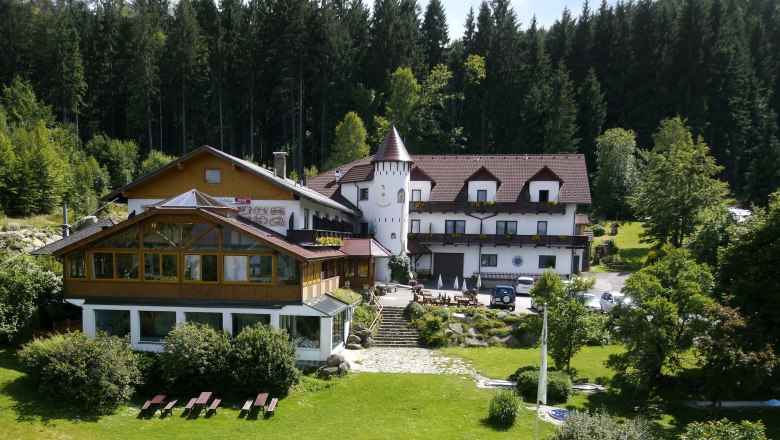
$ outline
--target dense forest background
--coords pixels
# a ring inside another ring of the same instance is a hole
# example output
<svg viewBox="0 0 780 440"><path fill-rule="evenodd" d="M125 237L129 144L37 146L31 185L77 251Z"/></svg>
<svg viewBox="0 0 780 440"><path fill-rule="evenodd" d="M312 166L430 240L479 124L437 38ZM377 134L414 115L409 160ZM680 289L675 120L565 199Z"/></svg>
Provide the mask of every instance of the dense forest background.
<svg viewBox="0 0 780 440"><path fill-rule="evenodd" d="M365 125L369 146L375 150L390 121L399 125L411 152L419 154L582 152L595 172L595 138L607 129L619 127L636 131L639 149L652 148L652 135L662 119L679 115L709 146L733 194L745 201L764 201L780 179L776 115L780 110L777 80L780 75L780 4L772 0L667 0L585 4L579 13L566 10L549 29L518 21L508 0L485 2L466 17L464 35L449 35L441 0L422 5L416 0L375 0L373 11L362 0L221 0L143 0L0 1L0 87L10 87L17 78L30 83L37 97L50 106L57 123L70 128L84 145L93 140L117 139L137 142L142 158L154 150L177 156L205 144L260 162L269 162L272 151L284 148L291 153L293 169L327 165L337 126L348 112L355 112Z"/></svg>

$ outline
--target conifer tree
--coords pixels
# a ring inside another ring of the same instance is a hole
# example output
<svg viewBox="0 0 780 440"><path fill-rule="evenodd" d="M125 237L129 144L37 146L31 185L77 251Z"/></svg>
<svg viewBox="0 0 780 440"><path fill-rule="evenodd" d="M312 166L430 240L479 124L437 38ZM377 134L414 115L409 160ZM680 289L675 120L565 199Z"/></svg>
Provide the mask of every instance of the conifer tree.
<svg viewBox="0 0 780 440"><path fill-rule="evenodd" d="M551 89L548 118L545 125L544 148L544 153L571 153L575 152L580 141L576 136L578 128L576 122L578 112L572 82L569 77L569 73L564 64L560 63L554 73Z"/></svg>
<svg viewBox="0 0 780 440"><path fill-rule="evenodd" d="M777 116L773 110L768 110L759 127L760 135L757 143L753 148L751 152L752 159L745 177L746 183L746 192L751 202L764 207L768 206L769 195L780 188L780 142L777 137Z"/></svg>
<svg viewBox="0 0 780 440"><path fill-rule="evenodd" d="M428 72L435 66L444 62L446 47L449 41L448 28L444 9L440 0L430 0L425 12L421 30L424 41L424 45L427 67Z"/></svg>
<svg viewBox="0 0 780 440"><path fill-rule="evenodd" d="M588 169L592 169L595 164L595 150L596 138L601 135L602 129L606 115L606 109L605 96L601 89L600 84L593 69L590 69L578 91L578 103L579 111L577 120L579 130L578 135L581 140L579 147L579 151L585 155L588 167Z"/></svg>

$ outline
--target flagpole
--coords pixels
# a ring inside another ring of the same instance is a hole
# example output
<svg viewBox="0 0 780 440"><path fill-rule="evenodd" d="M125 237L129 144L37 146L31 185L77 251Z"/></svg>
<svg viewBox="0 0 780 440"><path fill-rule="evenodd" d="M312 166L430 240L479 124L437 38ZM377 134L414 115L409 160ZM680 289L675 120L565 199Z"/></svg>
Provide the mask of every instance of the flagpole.
<svg viewBox="0 0 780 440"><path fill-rule="evenodd" d="M547 371L547 341L548 337L547 322L547 309L546 304L543 304L544 309L543 314L543 326L541 338L540 369L538 379L538 386L536 410L536 415L534 431L534 440L538 440L538 429L540 413L540 408L542 404L546 404L546 393Z"/></svg>

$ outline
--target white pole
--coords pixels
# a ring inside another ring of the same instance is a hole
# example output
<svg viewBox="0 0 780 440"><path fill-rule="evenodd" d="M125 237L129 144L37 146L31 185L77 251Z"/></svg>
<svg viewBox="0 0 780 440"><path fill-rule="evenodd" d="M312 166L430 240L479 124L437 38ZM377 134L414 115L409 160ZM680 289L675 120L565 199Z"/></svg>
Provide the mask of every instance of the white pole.
<svg viewBox="0 0 780 440"><path fill-rule="evenodd" d="M547 320L547 310L546 303L542 306L544 307L543 318L543 325L541 341L540 366L538 385L535 425L534 430L534 440L538 440L538 430L540 411L541 405L546 404L546 393L547 371L547 341L548 337Z"/></svg>

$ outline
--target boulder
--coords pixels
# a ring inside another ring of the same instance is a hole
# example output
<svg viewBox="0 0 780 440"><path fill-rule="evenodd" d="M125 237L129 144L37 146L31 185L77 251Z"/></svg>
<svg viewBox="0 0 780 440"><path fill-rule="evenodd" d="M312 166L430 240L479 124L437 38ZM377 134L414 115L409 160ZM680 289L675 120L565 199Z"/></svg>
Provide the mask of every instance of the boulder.
<svg viewBox="0 0 780 440"><path fill-rule="evenodd" d="M340 364L344 362L345 362L345 358L342 356L338 354L333 354L328 357L326 361L326 365L329 367L336 367Z"/></svg>
<svg viewBox="0 0 780 440"><path fill-rule="evenodd" d="M361 344L348 343L347 345L346 343L346 348L352 350L360 350L363 348Z"/></svg>
<svg viewBox="0 0 780 440"><path fill-rule="evenodd" d="M350 367L348 363L347 362L343 362L338 365L338 373L341 375L348 373L350 371Z"/></svg>
<svg viewBox="0 0 780 440"><path fill-rule="evenodd" d="M468 335L476 337L478 334L476 330L472 327L470 328L469 328L467 333Z"/></svg>
<svg viewBox="0 0 780 440"><path fill-rule="evenodd" d="M466 316L465 314L459 313L453 313L452 316L455 319L461 322L469 324L473 322L473 317Z"/></svg>
<svg viewBox="0 0 780 440"><path fill-rule="evenodd" d="M18 231L22 228L20 224L15 222L10 222L6 224L4 229L7 231Z"/></svg>
<svg viewBox="0 0 780 440"><path fill-rule="evenodd" d="M365 329L354 332L355 336L356 335L362 340L363 340L367 337L370 337L371 333L371 331L367 329Z"/></svg>
<svg viewBox="0 0 780 440"><path fill-rule="evenodd" d="M339 367L321 367L319 370L320 374L325 377L329 377L334 376L339 374Z"/></svg>
<svg viewBox="0 0 780 440"><path fill-rule="evenodd" d="M347 339L347 343L361 343L361 338L358 336L354 334L351 334Z"/></svg>
<svg viewBox="0 0 780 440"><path fill-rule="evenodd" d="M354 327L355 332L356 331L363 330L367 329L367 328L364 324L360 323L356 324Z"/></svg>
<svg viewBox="0 0 780 440"><path fill-rule="evenodd" d="M463 334L464 330L462 324L458 323L450 323L449 326L449 330L454 333L459 334Z"/></svg>
<svg viewBox="0 0 780 440"><path fill-rule="evenodd" d="M506 338L505 345L508 347L516 348L521 346L522 345L519 340L512 335L510 335L510 336Z"/></svg>
<svg viewBox="0 0 780 440"><path fill-rule="evenodd" d="M490 342L494 345L505 345L505 343L508 338L508 337L501 338L497 336L493 336L490 338Z"/></svg>
<svg viewBox="0 0 780 440"><path fill-rule="evenodd" d="M370 348L373 344L373 339L369 336L364 339L363 338L362 344L361 344L363 348Z"/></svg>
<svg viewBox="0 0 780 440"><path fill-rule="evenodd" d="M500 311L496 313L496 317L501 320L506 319L509 315L510 314L504 311Z"/></svg>
<svg viewBox="0 0 780 440"><path fill-rule="evenodd" d="M467 337L465 339L465 345L469 347L487 347L488 345L486 342L478 340L479 339Z"/></svg>

